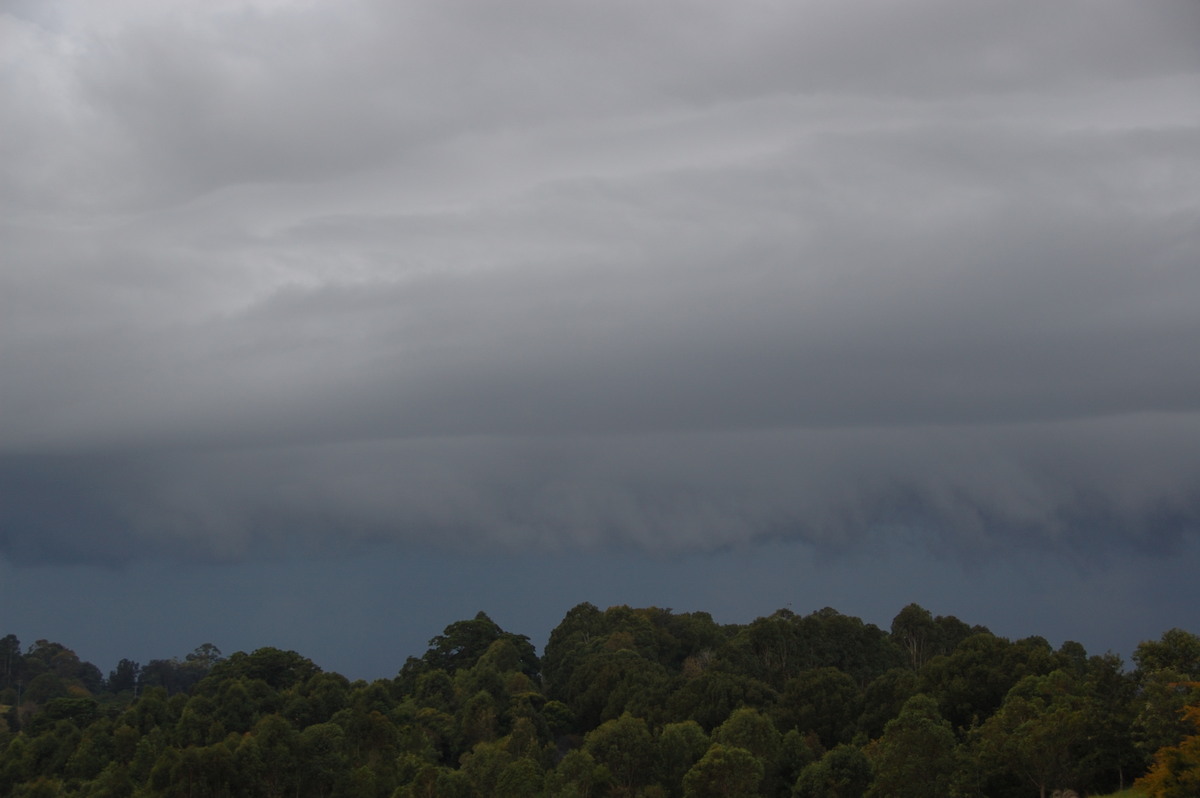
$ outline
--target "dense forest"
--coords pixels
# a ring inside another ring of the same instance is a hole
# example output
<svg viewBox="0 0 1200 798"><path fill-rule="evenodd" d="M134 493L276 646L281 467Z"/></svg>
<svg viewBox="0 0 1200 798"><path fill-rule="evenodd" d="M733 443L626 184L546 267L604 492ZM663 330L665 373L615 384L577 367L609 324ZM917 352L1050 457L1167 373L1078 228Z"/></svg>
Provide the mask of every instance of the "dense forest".
<svg viewBox="0 0 1200 798"><path fill-rule="evenodd" d="M0 793L14 798L179 796L183 797L446 798L792 796L818 798L999 797L1106 794L1134 783L1149 796L1200 796L1200 637L1175 628L1136 647L1131 670L1114 654L1090 655L1076 642L1055 649L1041 637L1011 640L912 604L900 611L888 631L828 608L801 616L785 609L747 624L719 625L707 614L582 604L571 609L551 634L540 659L526 636L504 631L485 614L451 624L391 679L352 682L295 652L269 648L226 656L207 643L180 660L122 661L107 676L61 644L40 640L24 649L13 634L0 640Z"/></svg>

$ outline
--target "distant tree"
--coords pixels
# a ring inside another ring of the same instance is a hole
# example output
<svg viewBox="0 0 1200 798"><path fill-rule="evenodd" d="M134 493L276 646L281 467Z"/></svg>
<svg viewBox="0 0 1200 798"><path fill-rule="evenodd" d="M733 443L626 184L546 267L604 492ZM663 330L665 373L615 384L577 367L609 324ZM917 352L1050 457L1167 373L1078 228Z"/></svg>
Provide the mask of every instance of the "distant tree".
<svg viewBox="0 0 1200 798"><path fill-rule="evenodd" d="M205 674L209 671L219 662L224 658L219 648L211 643L204 643L185 656L185 663L190 666L202 670Z"/></svg>
<svg viewBox="0 0 1200 798"><path fill-rule="evenodd" d="M904 651L913 670L919 670L931 656L930 650L934 641L936 630L931 613L920 605L913 603L903 608L892 621L891 628L892 637Z"/></svg>
<svg viewBox="0 0 1200 798"><path fill-rule="evenodd" d="M683 794L685 798L752 798L759 795L759 784L763 780L764 770L763 763L749 751L742 748L714 743L699 761L688 771L683 780Z"/></svg>
<svg viewBox="0 0 1200 798"><path fill-rule="evenodd" d="M786 683L776 713L779 727L786 729L795 728L803 733L815 732L827 749L841 743L848 743L853 737L861 705L861 694L853 678L836 668L824 667L801 672Z"/></svg>
<svg viewBox="0 0 1200 798"><path fill-rule="evenodd" d="M24 666L19 639L14 634L9 634L0 639L0 688L7 688L13 686L23 675Z"/></svg>
<svg viewBox="0 0 1200 798"><path fill-rule="evenodd" d="M333 723L323 723L308 727L300 733L298 743L299 778L307 793L318 798L329 798L348 777L348 760L345 744L345 735L341 728Z"/></svg>
<svg viewBox="0 0 1200 798"><path fill-rule="evenodd" d="M998 709L1010 689L1026 675L1045 675L1053 669L1054 662L1051 649L1046 641L1034 638L1015 642L987 633L978 633L961 642L951 654L932 658L919 672L920 692L928 693L938 701L939 711L957 730L964 730L984 720Z"/></svg>
<svg viewBox="0 0 1200 798"><path fill-rule="evenodd" d="M461 757L461 768L468 778L476 793L483 796L494 796L502 775L513 759L504 746L496 742L480 742Z"/></svg>
<svg viewBox="0 0 1200 798"><path fill-rule="evenodd" d="M624 796L634 796L637 787L644 784L651 773L656 759L654 741L644 720L625 713L621 717L605 722L587 734L584 746L597 762L606 767L612 775L617 793Z"/></svg>
<svg viewBox="0 0 1200 798"><path fill-rule="evenodd" d="M544 774L542 769L536 761L527 757L516 758L502 770L496 783L494 794L495 798L529 798L538 794L544 782Z"/></svg>
<svg viewBox="0 0 1200 798"><path fill-rule="evenodd" d="M709 737L697 722L691 720L666 724L658 735L657 746L659 754L657 769L658 781L669 789L675 796L679 794L684 776L693 765L705 754L711 743Z"/></svg>
<svg viewBox="0 0 1200 798"><path fill-rule="evenodd" d="M443 670L451 674L460 669L470 668L486 653L493 643L501 639L509 641L516 651L518 668L530 675L536 675L539 670L539 662L527 636L506 632L485 613L481 611L471 620L458 621L447 626L442 634L431 639L424 659L431 668Z"/></svg>
<svg viewBox="0 0 1200 798"><path fill-rule="evenodd" d="M743 749L751 753L758 761L762 768L759 784L763 795L774 795L787 785L780 783L782 736L769 716L754 708L744 707L737 710L711 734L713 741L729 748Z"/></svg>
<svg viewBox="0 0 1200 798"><path fill-rule="evenodd" d="M905 703L919 692L919 676L909 668L893 668L878 677L868 685L862 696L862 704L863 710L857 721L857 731L869 739L878 738L882 733L887 722L898 716Z"/></svg>
<svg viewBox="0 0 1200 798"><path fill-rule="evenodd" d="M611 777L609 769L599 764L586 749L572 749L566 753L553 770L545 775L545 795L549 798L589 798L600 793L603 787L609 783Z"/></svg>
<svg viewBox="0 0 1200 798"><path fill-rule="evenodd" d="M1159 641L1143 641L1137 646L1133 655L1133 659L1141 673L1147 675L1162 670L1168 670L1181 674L1188 680L1200 680L1200 636L1190 633L1178 628L1173 628L1162 635Z"/></svg>
<svg viewBox="0 0 1200 798"><path fill-rule="evenodd" d="M801 772L792 791L795 798L862 798L871 783L872 774L870 761L858 747L842 744L828 751L817 761L807 766Z"/></svg>
<svg viewBox="0 0 1200 798"><path fill-rule="evenodd" d="M1183 712L1187 706L1200 703L1200 685L1190 680L1186 673L1167 668L1161 668L1148 673L1140 673L1138 711L1132 722L1132 734L1134 742L1147 762L1159 749L1177 746L1192 729Z"/></svg>
<svg viewBox="0 0 1200 798"><path fill-rule="evenodd" d="M251 680L261 680L274 690L286 690L306 681L320 672L320 668L307 658L294 651L287 651L272 647L263 647L251 653L237 652L215 664L207 676L214 686L225 680L243 678ZM207 660L192 660L201 664Z"/></svg>
<svg viewBox="0 0 1200 798"><path fill-rule="evenodd" d="M871 755L874 765L874 780L866 798L922 798L951 795L957 768L957 740L949 723L938 714L936 701L927 695L919 694L909 699L897 718L888 723L882 736L874 746Z"/></svg>
<svg viewBox="0 0 1200 798"><path fill-rule="evenodd" d="M562 699L571 709L580 725L585 729L595 727L604 721L614 719L627 712L638 714L661 714L676 683L667 669L657 662L642 656L632 649L623 648L618 650L599 649L580 661L572 673L569 682L560 692Z"/></svg>
<svg viewBox="0 0 1200 798"><path fill-rule="evenodd" d="M111 671L106 685L108 692L116 694L127 692L134 692L137 688L141 670L139 663L126 659L121 659L115 670Z"/></svg>
<svg viewBox="0 0 1200 798"><path fill-rule="evenodd" d="M1186 736L1178 745L1164 747L1156 752L1150 771L1136 784L1150 798L1194 798L1200 794L1200 733ZM1183 713L1185 718L1196 730L1200 732L1200 703L1186 706Z"/></svg>
<svg viewBox="0 0 1200 798"><path fill-rule="evenodd" d="M563 690L580 661L593 652L595 645L599 645L604 637L607 624L603 613L593 604L585 602L572 608L555 629L551 631L542 659L542 675L549 697L562 700L564 696Z"/></svg>
<svg viewBox="0 0 1200 798"><path fill-rule="evenodd" d="M779 702L779 694L765 683L746 674L720 668L706 669L696 676L681 683L667 701L667 709L670 717L678 719L693 719L706 729L711 730L721 723L739 706L748 706L763 709L772 707Z"/></svg>
<svg viewBox="0 0 1200 798"><path fill-rule="evenodd" d="M806 666L808 662L806 641L802 637L797 622L797 616L789 610L781 609L767 617L758 619L739 630L724 649L721 658L728 668L762 681L776 689L780 689L785 681Z"/></svg>
<svg viewBox="0 0 1200 798"><path fill-rule="evenodd" d="M984 768L998 768L1035 787L1044 798L1054 789L1078 787L1088 780L1090 774L1080 772L1088 761L1095 735L1085 696L1081 695L1068 673L1057 671L1044 677L1028 676L1013 688L998 711L972 733L978 763Z"/></svg>

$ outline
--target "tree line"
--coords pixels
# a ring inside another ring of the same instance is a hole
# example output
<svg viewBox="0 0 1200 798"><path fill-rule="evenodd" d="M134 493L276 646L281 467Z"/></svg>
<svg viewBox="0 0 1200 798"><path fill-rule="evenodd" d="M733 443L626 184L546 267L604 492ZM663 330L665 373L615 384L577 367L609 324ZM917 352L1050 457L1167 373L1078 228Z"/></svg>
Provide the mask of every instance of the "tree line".
<svg viewBox="0 0 1200 798"><path fill-rule="evenodd" d="M708 613L618 606L603 610L586 603L572 608L551 634L540 658L526 636L504 631L484 613L451 624L391 679L351 681L292 651L267 648L225 655L208 643L180 659L120 662L107 676L61 644L39 640L24 650L12 634L0 640L0 795L16 798L235 798L492 798L549 798L763 796L783 798L967 798L1105 794L1135 783L1153 798L1200 796L1200 637L1176 628L1137 646L1130 669L1115 654L1089 655L1078 642L1054 648L1040 637L1011 640L913 604L898 612L888 631L828 608L802 616L784 609L746 624L717 624Z"/></svg>

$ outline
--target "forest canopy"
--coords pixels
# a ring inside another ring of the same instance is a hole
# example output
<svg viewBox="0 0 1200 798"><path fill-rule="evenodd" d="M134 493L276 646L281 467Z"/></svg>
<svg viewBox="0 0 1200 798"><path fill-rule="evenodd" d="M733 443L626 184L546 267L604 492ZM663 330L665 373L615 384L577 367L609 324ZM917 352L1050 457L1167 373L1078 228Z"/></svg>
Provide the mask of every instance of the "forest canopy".
<svg viewBox="0 0 1200 798"><path fill-rule="evenodd" d="M12 634L0 639L0 796L106 798L202 796L406 798L418 796L569 796L875 798L961 796L965 798L1103 794L1137 784L1150 797L1200 795L1200 637L1176 628L1138 645L1131 669L1114 654L1091 654L1074 641L1054 648L1040 636L1011 640L951 616L935 616L915 603L901 609L887 630L827 608L802 616L785 609L744 624L717 624L708 613L617 606L602 610L586 602L569 610L539 656L527 636L505 631L484 612L451 624L389 679L351 681L295 652L269 648L226 655L208 643L180 658L120 662L106 675L61 644L41 639L24 648Z"/></svg>

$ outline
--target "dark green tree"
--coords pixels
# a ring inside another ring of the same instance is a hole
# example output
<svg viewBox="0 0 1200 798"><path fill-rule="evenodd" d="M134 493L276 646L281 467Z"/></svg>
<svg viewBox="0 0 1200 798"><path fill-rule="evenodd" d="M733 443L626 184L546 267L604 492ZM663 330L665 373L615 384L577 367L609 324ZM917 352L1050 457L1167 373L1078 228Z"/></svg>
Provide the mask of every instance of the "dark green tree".
<svg viewBox="0 0 1200 798"><path fill-rule="evenodd" d="M644 720L625 713L618 718L604 722L585 736L584 747L598 763L606 767L612 776L616 795L633 796L638 788L646 783L648 776L652 773L657 756L653 738Z"/></svg>
<svg viewBox="0 0 1200 798"><path fill-rule="evenodd" d="M861 694L853 679L838 669L827 667L804 671L786 683L778 707L775 711L778 727L786 729L795 728L802 732L815 732L825 748L831 748L841 743L848 743L853 737L861 707Z"/></svg>
<svg viewBox="0 0 1200 798"><path fill-rule="evenodd" d="M688 771L683 780L683 794L685 798L753 798L760 795L759 786L764 776L764 768L761 760L749 751L741 748L714 743L699 761Z"/></svg>
<svg viewBox="0 0 1200 798"><path fill-rule="evenodd" d="M949 723L938 714L936 701L927 695L919 694L909 699L898 716L887 724L884 732L871 751L875 778L866 798L922 798L952 795L958 768L957 739Z"/></svg>
<svg viewBox="0 0 1200 798"><path fill-rule="evenodd" d="M681 722L666 724L658 735L657 748L660 756L657 769L658 781L673 795L679 795L682 789L683 777L705 753L711 745L711 740L700 725L694 721L689 720Z"/></svg>
<svg viewBox="0 0 1200 798"><path fill-rule="evenodd" d="M793 795L797 798L863 798L872 780L871 763L858 747L842 744L826 752L821 759L809 765L802 770L793 789Z"/></svg>

